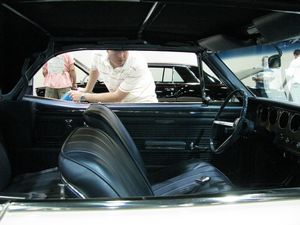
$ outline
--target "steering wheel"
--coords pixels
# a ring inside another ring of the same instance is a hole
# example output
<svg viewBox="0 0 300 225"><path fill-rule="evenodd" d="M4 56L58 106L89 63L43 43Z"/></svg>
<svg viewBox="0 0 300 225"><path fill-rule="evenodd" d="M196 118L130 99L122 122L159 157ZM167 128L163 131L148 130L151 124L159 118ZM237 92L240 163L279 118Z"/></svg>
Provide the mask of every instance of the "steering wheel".
<svg viewBox="0 0 300 225"><path fill-rule="evenodd" d="M243 90L237 89L230 93L226 98L220 108L213 122L211 130L210 141L210 147L213 152L218 154L221 153L234 143L240 136L240 132L244 123L248 105L248 99L246 94ZM237 94L240 93L242 98L243 103L243 107L238 118L235 119L234 122L230 122L219 120L219 119L224 111L224 109L227 105L230 99ZM230 136L221 141L221 142L222 143L217 146L216 139L217 141L217 136L221 134L223 136L225 135L224 134L223 130L227 128L228 130L228 128L233 130ZM222 126L222 131L221 129Z"/></svg>

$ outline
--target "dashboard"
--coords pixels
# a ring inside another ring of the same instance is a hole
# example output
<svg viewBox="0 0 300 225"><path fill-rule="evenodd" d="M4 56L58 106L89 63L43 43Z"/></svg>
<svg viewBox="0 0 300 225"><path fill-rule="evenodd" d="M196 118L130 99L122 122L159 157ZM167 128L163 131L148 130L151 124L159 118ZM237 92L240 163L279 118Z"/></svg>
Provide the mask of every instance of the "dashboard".
<svg viewBox="0 0 300 225"><path fill-rule="evenodd" d="M263 130L269 133L273 136L273 143L282 149L283 149L300 157L300 107L293 105L289 103L282 103L274 102L269 100L255 99L251 99L249 102L249 110L250 114L249 116L251 120L255 122L255 129L259 130Z"/></svg>

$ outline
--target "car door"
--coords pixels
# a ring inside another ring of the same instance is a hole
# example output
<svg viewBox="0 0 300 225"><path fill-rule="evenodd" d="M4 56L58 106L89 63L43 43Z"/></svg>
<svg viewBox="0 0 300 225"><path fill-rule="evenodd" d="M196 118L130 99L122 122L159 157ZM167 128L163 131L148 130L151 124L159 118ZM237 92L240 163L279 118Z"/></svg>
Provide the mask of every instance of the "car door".
<svg viewBox="0 0 300 225"><path fill-rule="evenodd" d="M82 114L85 108L79 108L77 103L75 108L70 103L59 100L46 99L30 96L25 96L22 101L11 101L0 104L0 113L1 117L0 122L1 127L0 132L2 131L4 137L5 137L8 154L10 158L14 174L37 171L57 166L58 155L62 146L62 145L70 133L76 128L84 125ZM10 126L11 121L14 121L15 126Z"/></svg>
<svg viewBox="0 0 300 225"><path fill-rule="evenodd" d="M178 90L178 88L174 79L174 75L173 75L175 71L173 66L154 64L149 64L149 68L153 76L156 86L156 92L159 102L176 102L176 94Z"/></svg>
<svg viewBox="0 0 300 225"><path fill-rule="evenodd" d="M220 107L220 103L212 103L208 104L196 103L170 103L166 104L160 103L159 104L137 105L108 105L118 116L126 128L136 144L142 156L148 171L153 171L159 168L174 164L186 159L199 158L205 161L211 161L214 157L210 150L209 141L212 123ZM224 120L231 121L239 116L241 107L235 104L227 108L223 118Z"/></svg>
<svg viewBox="0 0 300 225"><path fill-rule="evenodd" d="M173 69L174 67L173 79L175 82L177 88L176 97L176 101L179 102L201 102L202 100L200 83L199 80L189 68L188 66L182 65L174 65Z"/></svg>
<svg viewBox="0 0 300 225"><path fill-rule="evenodd" d="M110 109L117 114L133 139L142 156L148 170L152 171L162 167L170 165L185 159L198 158L205 160L210 160L211 156L209 145L209 138L212 122L219 108L220 104L182 103L158 103L156 104L106 104ZM17 111L1 112L3 124L7 120L13 119L20 125L5 131L6 139L12 140L9 144L15 158L13 160L15 171L30 171L39 170L57 165L57 157L64 142L70 133L78 127L84 126L84 122L82 114L89 104L79 104L58 100L54 100L38 98L28 96L24 98L22 102L17 102L11 103L11 107L21 109ZM225 116L229 119L237 117L240 107L232 107ZM32 166L29 162L34 159L37 163ZM27 135L16 135L18 133Z"/></svg>

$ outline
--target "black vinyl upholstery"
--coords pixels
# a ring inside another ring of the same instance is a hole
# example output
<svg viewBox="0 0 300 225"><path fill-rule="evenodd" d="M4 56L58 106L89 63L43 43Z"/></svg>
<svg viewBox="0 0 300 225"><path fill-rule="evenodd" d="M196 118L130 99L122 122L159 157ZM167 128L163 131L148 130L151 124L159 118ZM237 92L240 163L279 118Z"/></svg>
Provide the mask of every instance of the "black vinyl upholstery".
<svg viewBox="0 0 300 225"><path fill-rule="evenodd" d="M134 142L129 134L127 130L116 114L111 111L110 109L103 105L96 104L91 106L84 112L84 120L88 126L98 128L102 130L108 134L117 144L122 146L130 155L134 160L138 167L142 172L142 173L146 173L144 163L138 150Z"/></svg>
<svg viewBox="0 0 300 225"><path fill-rule="evenodd" d="M145 167L139 152L130 136L120 120L111 110L102 105L91 105L84 114L85 120L89 127L76 129L66 140L61 152L59 159L59 165L60 171L69 191L78 197L86 198L91 197L122 197L147 196L165 196L198 193L205 194L220 193L231 190L232 185L229 179L216 168L209 163L198 160L189 160L162 170L161 173L165 175L165 180L155 185L151 185L147 177Z"/></svg>
<svg viewBox="0 0 300 225"><path fill-rule="evenodd" d="M50 198L60 198L60 188L58 185L61 181L59 172L57 167L52 168L32 173L28 173L17 176L13 178L8 186L3 191L11 195L19 194L23 194L27 198L37 198L41 199Z"/></svg>
<svg viewBox="0 0 300 225"><path fill-rule="evenodd" d="M58 184L60 181L60 176L57 168L53 168L33 173L30 173L19 175L13 178L11 176L11 168L9 160L7 156L6 151L2 143L0 141L0 195L5 195L22 197L27 198L44 198L59 197L59 192L60 192Z"/></svg>
<svg viewBox="0 0 300 225"><path fill-rule="evenodd" d="M156 184L151 187L156 197L157 196L169 196L181 194L190 194L194 193L201 194L213 194L220 193L231 190L231 183L229 179L216 168L209 163L198 160L188 160L183 162L176 165L173 165L162 170L161 173L164 173L164 176L169 178L162 182ZM208 180L202 182L200 180Z"/></svg>
<svg viewBox="0 0 300 225"><path fill-rule="evenodd" d="M76 196L85 198L90 197L119 197L142 196L152 196L153 193L148 181L138 169L136 165L125 150L114 141L111 137L101 130L93 128L79 128L68 138L63 147L59 159L59 165L63 178L66 182L68 190Z"/></svg>

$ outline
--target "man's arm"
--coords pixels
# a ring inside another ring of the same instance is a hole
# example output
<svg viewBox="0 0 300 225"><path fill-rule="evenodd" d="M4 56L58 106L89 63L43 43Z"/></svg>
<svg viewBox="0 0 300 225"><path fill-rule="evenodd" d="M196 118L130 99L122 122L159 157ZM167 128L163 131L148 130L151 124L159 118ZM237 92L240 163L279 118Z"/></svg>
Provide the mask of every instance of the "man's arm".
<svg viewBox="0 0 300 225"><path fill-rule="evenodd" d="M85 92L90 93L92 92L95 85L99 76L99 73L97 69L92 69L89 74L89 77L88 82L85 88Z"/></svg>
<svg viewBox="0 0 300 225"><path fill-rule="evenodd" d="M81 95L82 96L84 96L86 100L87 101L92 103L103 102L120 102L130 93L128 92L124 92L119 89L118 88L115 92L101 93L84 93L76 91L71 91L70 94L74 102L80 102Z"/></svg>

